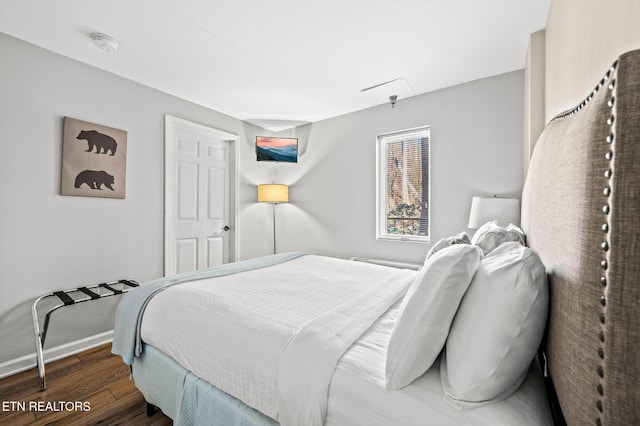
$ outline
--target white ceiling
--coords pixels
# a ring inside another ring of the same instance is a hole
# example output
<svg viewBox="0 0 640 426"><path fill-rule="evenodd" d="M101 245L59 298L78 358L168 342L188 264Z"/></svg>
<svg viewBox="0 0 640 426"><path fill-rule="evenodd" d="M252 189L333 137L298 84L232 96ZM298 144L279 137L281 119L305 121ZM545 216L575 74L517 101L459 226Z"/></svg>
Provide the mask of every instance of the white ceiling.
<svg viewBox="0 0 640 426"><path fill-rule="evenodd" d="M240 119L276 123L280 120L311 122L385 103L389 94L379 90L362 94L362 89L402 78L415 95L456 84L523 68L529 34L544 28L551 0L101 0L0 0L0 31L66 56ZM110 54L95 48L90 35L96 32L106 33L120 41L119 51ZM410 94L404 91L398 102Z"/></svg>

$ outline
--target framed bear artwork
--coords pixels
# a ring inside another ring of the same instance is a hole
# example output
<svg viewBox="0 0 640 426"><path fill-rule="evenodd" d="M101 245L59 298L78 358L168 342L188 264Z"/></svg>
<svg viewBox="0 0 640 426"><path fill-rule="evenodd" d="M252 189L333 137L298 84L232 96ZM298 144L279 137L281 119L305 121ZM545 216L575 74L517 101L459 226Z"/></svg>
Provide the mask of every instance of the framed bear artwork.
<svg viewBox="0 0 640 426"><path fill-rule="evenodd" d="M61 186L61 195L82 196L125 199L127 131L125 131L68 117L64 117Z"/></svg>

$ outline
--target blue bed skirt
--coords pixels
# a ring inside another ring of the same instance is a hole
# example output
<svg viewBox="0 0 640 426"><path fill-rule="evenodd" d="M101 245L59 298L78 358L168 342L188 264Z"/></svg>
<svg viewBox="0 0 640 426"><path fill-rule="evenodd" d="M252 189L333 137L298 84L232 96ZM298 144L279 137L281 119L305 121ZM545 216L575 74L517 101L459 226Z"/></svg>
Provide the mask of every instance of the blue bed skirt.
<svg viewBox="0 0 640 426"><path fill-rule="evenodd" d="M279 425L276 421L266 416L196 376L179 364L169 356L152 346L144 344L142 355L134 360L132 371L135 383L147 402L158 407L168 416L173 419L176 426L184 425L207 426L214 424L240 426L272 426Z"/></svg>

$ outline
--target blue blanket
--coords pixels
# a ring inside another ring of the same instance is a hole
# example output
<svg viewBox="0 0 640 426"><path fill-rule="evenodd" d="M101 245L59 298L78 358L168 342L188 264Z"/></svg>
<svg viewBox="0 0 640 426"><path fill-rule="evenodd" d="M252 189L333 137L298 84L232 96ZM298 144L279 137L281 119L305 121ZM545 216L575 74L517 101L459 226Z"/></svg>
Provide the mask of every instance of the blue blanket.
<svg viewBox="0 0 640 426"><path fill-rule="evenodd" d="M283 253L222 265L216 267L180 274L170 277L161 278L136 288L125 295L119 304L116 314L112 352L122 357L125 363L132 365L135 356L139 356L142 352L142 343L140 335L142 318L146 307L150 299L159 292L174 285L191 281L228 275L267 267L286 262L304 255L304 253Z"/></svg>

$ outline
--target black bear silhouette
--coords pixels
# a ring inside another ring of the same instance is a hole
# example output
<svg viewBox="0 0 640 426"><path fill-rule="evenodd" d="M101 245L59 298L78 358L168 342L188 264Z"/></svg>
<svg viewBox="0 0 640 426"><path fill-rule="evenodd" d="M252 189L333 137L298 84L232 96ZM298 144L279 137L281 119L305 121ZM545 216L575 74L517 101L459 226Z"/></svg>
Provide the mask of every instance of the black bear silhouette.
<svg viewBox="0 0 640 426"><path fill-rule="evenodd" d="M115 139L105 134L103 134L94 130L81 130L77 138L80 140L85 139L88 143L88 148L86 152L92 152L95 145L96 149L95 153L100 154L101 152L105 154L110 151L110 156L114 156L117 148L117 143Z"/></svg>
<svg viewBox="0 0 640 426"><path fill-rule="evenodd" d="M84 183L88 185L92 189L102 190L101 186L103 185L112 190L113 192L114 188L112 186L115 182L114 176L113 176L103 171L86 170L81 172L76 176L75 183L75 188L79 188Z"/></svg>

